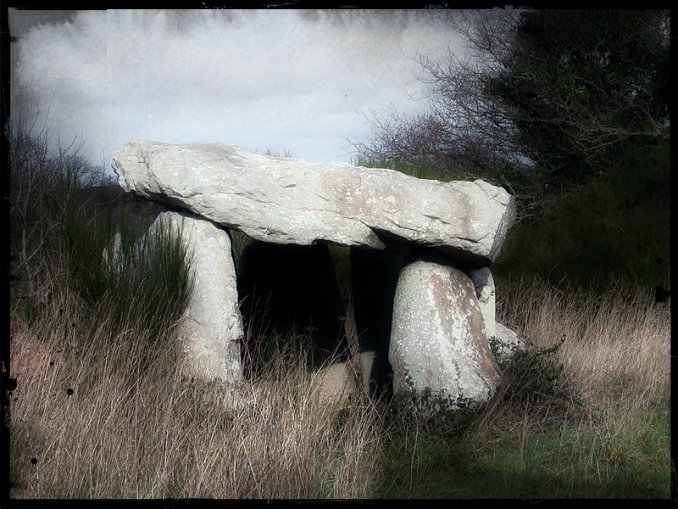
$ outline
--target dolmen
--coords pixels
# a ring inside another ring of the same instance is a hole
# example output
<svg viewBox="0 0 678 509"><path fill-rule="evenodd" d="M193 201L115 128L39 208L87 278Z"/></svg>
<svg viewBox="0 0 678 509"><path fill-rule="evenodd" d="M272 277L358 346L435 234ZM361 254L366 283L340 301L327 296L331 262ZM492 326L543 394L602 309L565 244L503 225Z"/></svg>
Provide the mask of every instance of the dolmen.
<svg viewBox="0 0 678 509"><path fill-rule="evenodd" d="M238 230L252 238L266 243L308 246L323 243L359 250L397 251L403 255L393 298L388 354L394 396L416 402L425 397L442 398L459 407L489 400L499 383L499 370L489 344L509 335L514 347L519 338L495 320L495 287L489 267L496 259L515 216L515 200L504 189L481 180L444 182L421 179L388 169L359 167L344 163L326 163L263 155L225 144L172 144L144 141L127 143L113 158L112 165L123 190L173 206L173 210L161 213L151 227L167 223L183 230L182 238L191 255L194 287L178 331L186 371L194 378L238 384L244 379L239 345L244 334L229 229Z"/></svg>

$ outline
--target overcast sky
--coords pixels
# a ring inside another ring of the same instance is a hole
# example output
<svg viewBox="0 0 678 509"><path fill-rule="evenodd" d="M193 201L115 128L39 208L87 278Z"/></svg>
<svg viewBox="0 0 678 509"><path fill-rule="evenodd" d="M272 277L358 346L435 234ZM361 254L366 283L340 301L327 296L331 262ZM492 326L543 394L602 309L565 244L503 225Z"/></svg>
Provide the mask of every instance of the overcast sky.
<svg viewBox="0 0 678 509"><path fill-rule="evenodd" d="M370 132L362 113L382 111L390 105L403 112L423 111L427 101L412 99L422 95L422 84L415 78L420 67L412 60L420 51L439 55L449 48L459 52L459 41L446 19L453 11L396 11L214 10L174 11L170 10L40 11L9 9L10 34L19 38L11 46L12 70L11 84L13 120L26 110L49 111L48 126L63 146L76 136L85 143L81 153L95 163L106 161L127 141L146 139L172 143L215 142L238 145L249 150L289 151L295 157L321 161L350 161L352 149L346 139L364 139Z"/></svg>

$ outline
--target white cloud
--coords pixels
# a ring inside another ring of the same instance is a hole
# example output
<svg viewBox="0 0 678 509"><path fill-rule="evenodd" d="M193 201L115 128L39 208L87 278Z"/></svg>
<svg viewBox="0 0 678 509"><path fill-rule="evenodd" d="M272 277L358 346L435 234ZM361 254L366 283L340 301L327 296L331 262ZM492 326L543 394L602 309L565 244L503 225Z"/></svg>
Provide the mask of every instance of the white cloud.
<svg viewBox="0 0 678 509"><path fill-rule="evenodd" d="M421 87L414 77L419 66L410 59L421 49L439 53L456 39L440 15L418 13L355 13L280 11L79 11L71 21L34 27L19 41L16 78L12 85L33 104L38 103L43 110L49 108L49 123L63 140L82 135L86 154L96 160L109 157L126 141L146 138L170 142L225 142L251 149L290 150L295 157L317 160L347 160L347 138L358 138L369 134L359 111L380 110L392 104L402 111L417 111L425 107L425 102L412 102L407 94L416 94Z"/></svg>

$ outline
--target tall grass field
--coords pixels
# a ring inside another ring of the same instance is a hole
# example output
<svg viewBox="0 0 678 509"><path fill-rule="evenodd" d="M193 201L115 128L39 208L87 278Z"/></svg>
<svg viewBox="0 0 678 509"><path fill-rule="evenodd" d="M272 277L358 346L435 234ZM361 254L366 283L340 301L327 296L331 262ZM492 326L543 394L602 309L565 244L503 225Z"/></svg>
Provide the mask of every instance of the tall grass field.
<svg viewBox="0 0 678 509"><path fill-rule="evenodd" d="M45 132L19 130L10 134L11 204L10 373L17 387L8 393L10 499L192 499L196 498L319 499L421 498L609 498L668 499L673 496L670 421L670 306L656 301L651 292L616 281L593 292L564 291L540 280L510 281L498 286L497 319L522 334L529 348L502 365L503 382L491 401L480 408L445 411L431 418L404 419L391 409L388 399L373 400L356 389L346 397L321 397L327 377L306 367L303 332L290 330L287 346L243 386L242 402L230 401L220 384L200 384L184 379L178 368L175 329L191 289L190 257L181 249L181 230L143 236L153 216L151 205L135 204L118 193L94 199L93 185L109 184L75 154L48 155ZM264 327L248 327L244 341L259 341ZM238 234L235 255L246 240Z"/></svg>

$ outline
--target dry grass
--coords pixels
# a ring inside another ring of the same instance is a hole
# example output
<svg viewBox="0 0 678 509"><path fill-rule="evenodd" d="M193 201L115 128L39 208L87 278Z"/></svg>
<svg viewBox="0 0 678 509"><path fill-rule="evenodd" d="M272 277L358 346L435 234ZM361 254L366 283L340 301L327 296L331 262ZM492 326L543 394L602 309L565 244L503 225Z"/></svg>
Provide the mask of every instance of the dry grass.
<svg viewBox="0 0 678 509"><path fill-rule="evenodd" d="M169 300L159 292L187 270L180 255L165 263L143 265L138 278L108 278L96 260L120 222L123 241L128 227L131 241L137 223L127 223L107 209L95 217L83 212L81 200L74 195L89 168L65 149L56 161L48 157L46 147L47 132L18 131L12 135L12 199L11 204L13 272L10 343L11 376L17 379L17 389L10 394L10 470L11 498L369 498L372 477L377 469L381 438L378 414L366 399L317 397L326 393L327 378L286 363L290 356L274 357L258 379L241 388L237 401L226 400L224 386L192 383L182 378L171 334L171 323L180 303L167 313L159 309ZM156 241L150 254L165 257L168 249ZM233 243L236 254L248 240L243 234ZM170 274L158 272L158 265L169 267ZM90 299L84 304L75 291Z"/></svg>
<svg viewBox="0 0 678 509"><path fill-rule="evenodd" d="M498 318L521 332L535 348L545 348L564 340L557 353L559 361L563 363L566 376L582 397L588 400L634 401L663 399L670 391L670 348L671 318L669 305L657 305L650 294L619 284L611 288L601 289L600 295L578 293L564 294L538 282L530 286L523 285L516 288L510 297L504 295L498 304Z"/></svg>
<svg viewBox="0 0 678 509"><path fill-rule="evenodd" d="M532 493L553 496L644 496L664 492L670 466L662 406L670 392L670 311L639 294L609 293L600 298L567 299L544 286L520 288L500 302L500 319L519 330L537 349L552 346L565 335L565 341L553 356L564 364L563 379L585 402L583 409L557 394L539 402L539 392L547 388L533 385L527 399L497 398L459 434L421 435L413 447L398 446L406 435L384 425L373 405L360 397L323 399L327 371L309 372L300 355L298 364L289 365L290 355L281 355L261 376L241 389L244 406L225 405L223 387L194 385L182 380L171 344L144 345L134 324L119 332L105 321L89 325L76 298L65 292L44 309L38 320L27 327L16 310L12 311L11 367L19 385L11 397L11 498L365 498L387 496L515 496ZM520 477L525 491L483 480L483 468ZM520 385L535 382L524 375L505 391L521 391ZM410 490L402 491L403 476L409 480ZM548 486L540 479L548 474Z"/></svg>
<svg viewBox="0 0 678 509"><path fill-rule="evenodd" d="M17 388L11 397L11 498L369 498L371 481L377 467L380 434L377 417L367 402L354 401L342 408L313 396L321 378L290 366L272 365L266 378L243 388L243 407L219 404L224 395L220 386L198 386L183 380L176 367L174 351L169 344L143 347L134 325L114 336L105 322L91 329L66 295L59 302L28 329L14 313L11 346L12 375L17 378Z"/></svg>
<svg viewBox="0 0 678 509"><path fill-rule="evenodd" d="M519 285L508 295L499 287L498 319L522 333L531 344L530 350L504 367L504 381L490 403L480 410L442 415L433 427L416 420L404 424L386 441L384 472L377 493L380 498L629 498L642 499L671 497L672 460L670 446L670 307L654 304L652 297L621 287L609 288L599 295L564 295L542 284ZM564 339L561 347L546 351Z"/></svg>

